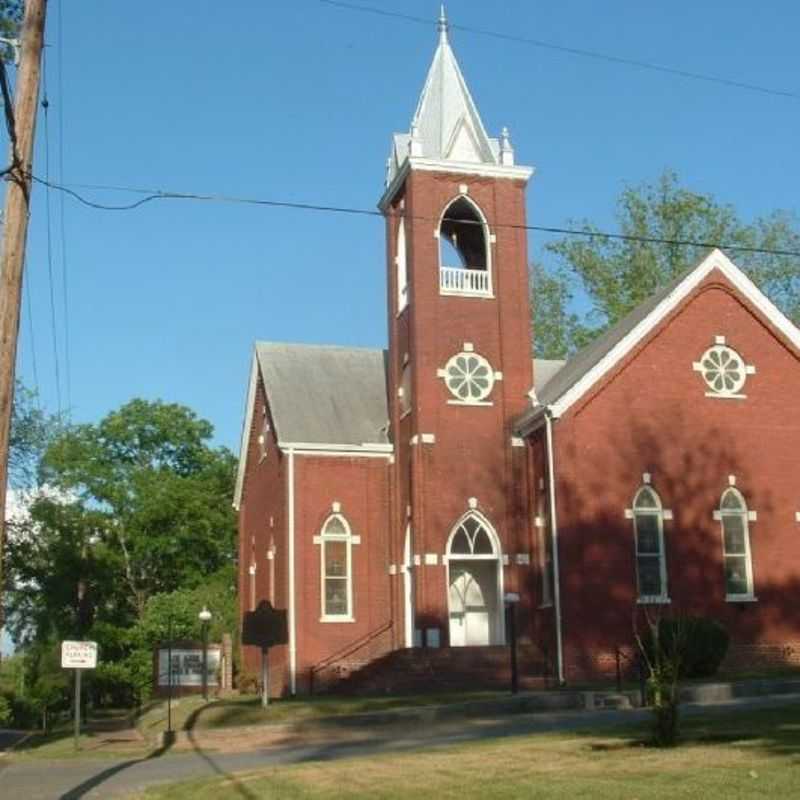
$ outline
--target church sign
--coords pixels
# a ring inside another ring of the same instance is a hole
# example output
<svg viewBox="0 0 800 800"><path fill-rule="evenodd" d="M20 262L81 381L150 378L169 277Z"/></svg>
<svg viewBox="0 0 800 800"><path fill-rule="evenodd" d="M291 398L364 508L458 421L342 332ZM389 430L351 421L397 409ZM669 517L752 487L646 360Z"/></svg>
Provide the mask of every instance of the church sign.
<svg viewBox="0 0 800 800"><path fill-rule="evenodd" d="M157 651L157 686L161 689L166 689L172 683L173 688L181 688L189 690L201 690L203 686L203 651L202 646L193 646L189 643L180 642L180 646L169 647L162 645ZM215 688L218 684L218 675L221 658L221 650L219 645L209 645L207 656L207 685Z"/></svg>

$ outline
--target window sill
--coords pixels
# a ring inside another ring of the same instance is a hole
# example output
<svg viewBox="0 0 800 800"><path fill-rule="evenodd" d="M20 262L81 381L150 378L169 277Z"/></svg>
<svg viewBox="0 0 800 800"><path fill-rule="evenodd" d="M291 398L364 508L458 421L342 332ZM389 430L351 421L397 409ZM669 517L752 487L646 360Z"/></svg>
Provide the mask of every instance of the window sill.
<svg viewBox="0 0 800 800"><path fill-rule="evenodd" d="M663 605L670 604L671 602L670 598L665 596L646 596L637 598L637 605Z"/></svg>
<svg viewBox="0 0 800 800"><path fill-rule="evenodd" d="M356 621L354 617L350 616L323 616L318 620L322 623L353 623Z"/></svg>
<svg viewBox="0 0 800 800"><path fill-rule="evenodd" d="M551 600L548 602L542 603L536 607L539 610L541 610L553 608L553 604Z"/></svg>
<svg viewBox="0 0 800 800"><path fill-rule="evenodd" d="M485 406L483 407L493 406L493 401L474 401L452 400L447 400L447 404L451 405L464 406Z"/></svg>
<svg viewBox="0 0 800 800"><path fill-rule="evenodd" d="M483 299L494 299L495 295L490 292L459 290L450 289L450 290L440 289L440 296L473 297Z"/></svg>
<svg viewBox="0 0 800 800"><path fill-rule="evenodd" d="M743 394L727 394L712 392L705 392L705 396L709 398L728 400L742 400L747 399L747 396Z"/></svg>
<svg viewBox="0 0 800 800"><path fill-rule="evenodd" d="M752 594L750 595L726 595L725 602L734 603L751 603L758 602L758 598Z"/></svg>

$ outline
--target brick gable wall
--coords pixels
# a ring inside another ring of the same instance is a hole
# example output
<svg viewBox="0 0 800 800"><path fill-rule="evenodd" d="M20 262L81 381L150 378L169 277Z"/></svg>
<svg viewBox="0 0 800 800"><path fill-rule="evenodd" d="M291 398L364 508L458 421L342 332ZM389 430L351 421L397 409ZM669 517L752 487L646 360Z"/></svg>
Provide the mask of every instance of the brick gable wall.
<svg viewBox="0 0 800 800"><path fill-rule="evenodd" d="M798 539L800 528L794 517L800 506L800 486L797 481L797 454L800 450L800 417L793 411L800 388L798 357L718 272L714 273L627 359L555 424L563 625L568 679L609 671L615 647L630 644L636 603L636 578L632 521L624 516L646 471L673 519L664 523L671 610L712 616L723 622L732 634L731 663L747 658L772 660L785 644L800 641ZM711 518L731 475L736 475L736 485L759 518L749 525L756 603L733 603L725 601L720 523ZM706 386L692 365L720 334L756 370L742 390L748 397L742 400L705 397Z"/></svg>

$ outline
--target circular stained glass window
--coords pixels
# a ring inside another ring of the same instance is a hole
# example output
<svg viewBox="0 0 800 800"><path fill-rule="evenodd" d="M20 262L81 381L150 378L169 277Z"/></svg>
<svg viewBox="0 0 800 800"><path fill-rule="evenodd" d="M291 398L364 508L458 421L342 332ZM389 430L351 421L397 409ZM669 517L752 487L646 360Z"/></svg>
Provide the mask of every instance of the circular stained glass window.
<svg viewBox="0 0 800 800"><path fill-rule="evenodd" d="M734 394L740 391L744 385L746 378L746 368L742 359L736 351L726 345L715 345L707 350L700 359L700 370L705 381L713 393L727 395Z"/></svg>
<svg viewBox="0 0 800 800"><path fill-rule="evenodd" d="M465 403L482 401L490 394L495 380L493 371L488 361L483 357L474 353L463 352L452 357L447 363L444 370L444 378L449 391L459 400Z"/></svg>

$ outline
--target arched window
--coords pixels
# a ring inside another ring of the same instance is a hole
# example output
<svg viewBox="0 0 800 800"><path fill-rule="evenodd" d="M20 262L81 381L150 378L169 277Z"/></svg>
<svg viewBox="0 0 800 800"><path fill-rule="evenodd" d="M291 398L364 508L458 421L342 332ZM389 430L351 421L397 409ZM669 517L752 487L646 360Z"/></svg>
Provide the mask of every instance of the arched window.
<svg viewBox="0 0 800 800"><path fill-rule="evenodd" d="M411 397L411 367L410 362L406 362L402 368L401 377L401 381L399 397L399 402L401 417L410 412L412 406Z"/></svg>
<svg viewBox="0 0 800 800"><path fill-rule="evenodd" d="M552 533L550 523L549 498L546 487L546 483L543 479L539 488L537 502L537 514L534 522L539 534L539 555L541 579L541 594L540 603L542 607L551 606L553 601L553 560Z"/></svg>
<svg viewBox="0 0 800 800"><path fill-rule="evenodd" d="M442 294L473 295L491 296L492 290L488 226L484 217L475 204L463 195L453 201L447 208L442 217L439 230L440 260L440 290Z"/></svg>
<svg viewBox="0 0 800 800"><path fill-rule="evenodd" d="M494 538L480 519L475 514L468 514L458 525L450 540L449 554L451 558L475 557L480 558L492 558L497 556Z"/></svg>
<svg viewBox="0 0 800 800"><path fill-rule="evenodd" d="M349 524L341 514L332 514L324 523L319 540L321 547L322 613L322 619L326 621L352 619L352 546L353 540Z"/></svg>
<svg viewBox="0 0 800 800"><path fill-rule="evenodd" d="M722 528L726 599L730 600L753 599L753 580L748 521L750 516L744 497L735 487L729 487L722 495L720 503L719 516Z"/></svg>
<svg viewBox="0 0 800 800"><path fill-rule="evenodd" d="M650 486L646 485L640 488L633 501L633 516L635 541L637 583L640 602L664 602L667 598L667 574L663 530L664 513L661 501L657 493Z"/></svg>
<svg viewBox="0 0 800 800"><path fill-rule="evenodd" d="M406 238L404 221L401 217L399 224L397 240L396 268L397 274L397 293L398 313L402 311L408 304L408 288L407 269Z"/></svg>

